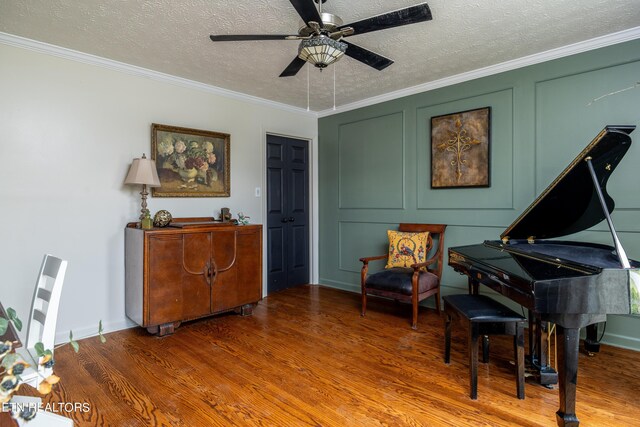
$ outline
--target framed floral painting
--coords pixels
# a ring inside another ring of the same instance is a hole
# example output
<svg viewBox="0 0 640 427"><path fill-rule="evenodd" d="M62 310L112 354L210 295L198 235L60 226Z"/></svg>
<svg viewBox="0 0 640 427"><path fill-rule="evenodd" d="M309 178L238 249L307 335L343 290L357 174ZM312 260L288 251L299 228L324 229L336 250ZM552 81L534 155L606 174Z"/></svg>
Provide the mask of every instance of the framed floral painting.
<svg viewBox="0 0 640 427"><path fill-rule="evenodd" d="M152 124L152 158L155 162L161 186L152 188L152 196L157 197L230 197L230 135L223 133L156 124Z"/></svg>

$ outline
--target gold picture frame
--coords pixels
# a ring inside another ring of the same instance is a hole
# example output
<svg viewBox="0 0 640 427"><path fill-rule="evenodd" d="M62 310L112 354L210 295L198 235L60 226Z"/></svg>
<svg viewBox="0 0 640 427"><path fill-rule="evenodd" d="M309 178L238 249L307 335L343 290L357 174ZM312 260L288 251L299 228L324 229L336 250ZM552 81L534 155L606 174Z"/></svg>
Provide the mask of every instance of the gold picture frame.
<svg viewBox="0 0 640 427"><path fill-rule="evenodd" d="M157 124L153 123L152 128L152 158L155 162L161 186L152 188L152 196L157 197L230 197L230 135L224 133Z"/></svg>
<svg viewBox="0 0 640 427"><path fill-rule="evenodd" d="M477 109L439 116L431 117L431 188L490 187L490 127L491 107L485 107Z"/></svg>

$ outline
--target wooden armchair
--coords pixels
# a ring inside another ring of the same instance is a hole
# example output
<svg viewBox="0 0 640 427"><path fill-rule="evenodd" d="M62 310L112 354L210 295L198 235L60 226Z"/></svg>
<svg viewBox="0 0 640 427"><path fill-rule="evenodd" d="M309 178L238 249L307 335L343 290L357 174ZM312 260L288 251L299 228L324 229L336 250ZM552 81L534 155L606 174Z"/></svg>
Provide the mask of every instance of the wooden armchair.
<svg viewBox="0 0 640 427"><path fill-rule="evenodd" d="M375 295L393 299L397 301L412 303L412 328L417 329L418 308L420 301L436 294L436 307L439 314L440 310L440 284L443 264L444 236L446 225L438 224L417 224L401 223L397 230L401 232L429 232L428 241L425 256L432 256L423 262L412 264L408 267L393 267L368 275L369 262L377 260L388 259L388 254L370 257L359 258L363 264L361 272L361 281L362 303L361 315L366 316L367 295Z"/></svg>

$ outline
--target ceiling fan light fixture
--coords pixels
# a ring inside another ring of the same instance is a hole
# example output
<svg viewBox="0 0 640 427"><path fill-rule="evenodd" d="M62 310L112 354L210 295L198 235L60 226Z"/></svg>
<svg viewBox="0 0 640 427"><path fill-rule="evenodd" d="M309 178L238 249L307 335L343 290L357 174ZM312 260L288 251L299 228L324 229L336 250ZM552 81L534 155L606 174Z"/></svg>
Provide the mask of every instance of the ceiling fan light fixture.
<svg viewBox="0 0 640 427"><path fill-rule="evenodd" d="M343 56L347 48L347 44L323 35L306 39L301 41L298 52L298 57L303 60L308 62L321 69L325 68L338 60Z"/></svg>

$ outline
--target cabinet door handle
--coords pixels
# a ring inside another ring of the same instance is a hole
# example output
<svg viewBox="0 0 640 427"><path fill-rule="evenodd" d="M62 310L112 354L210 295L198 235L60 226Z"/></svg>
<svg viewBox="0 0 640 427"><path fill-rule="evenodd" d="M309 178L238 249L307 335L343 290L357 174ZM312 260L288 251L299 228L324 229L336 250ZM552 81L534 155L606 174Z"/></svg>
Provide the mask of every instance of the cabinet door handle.
<svg viewBox="0 0 640 427"><path fill-rule="evenodd" d="M281 221L282 223L286 223L289 222L289 218L282 218Z"/></svg>
<svg viewBox="0 0 640 427"><path fill-rule="evenodd" d="M210 286L211 282L211 269L209 261L207 261L206 266L205 264L203 274L205 277L205 279Z"/></svg>
<svg viewBox="0 0 640 427"><path fill-rule="evenodd" d="M211 277L211 281L210 284L215 282L218 272L218 268L215 262L216 261L212 259L211 262L213 267L213 271L210 270Z"/></svg>
<svg viewBox="0 0 640 427"><path fill-rule="evenodd" d="M291 222L295 222L295 218L293 217L289 217L288 221Z"/></svg>

